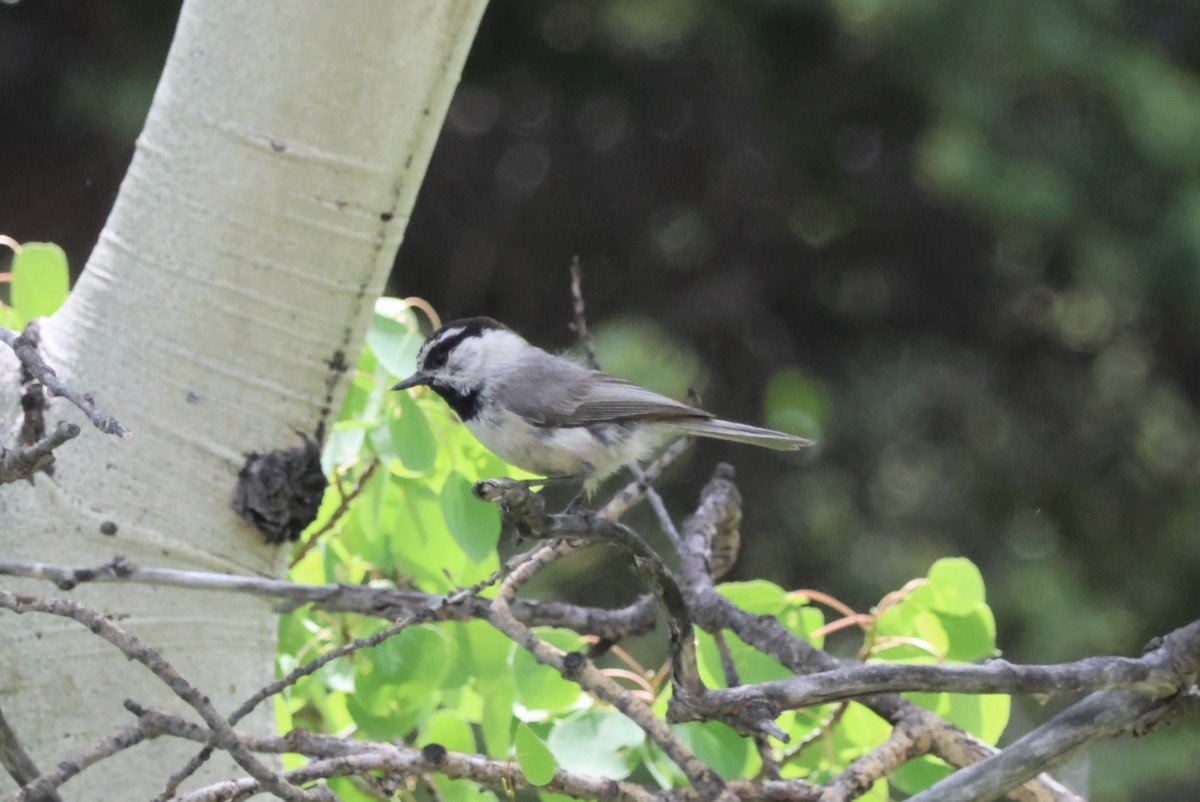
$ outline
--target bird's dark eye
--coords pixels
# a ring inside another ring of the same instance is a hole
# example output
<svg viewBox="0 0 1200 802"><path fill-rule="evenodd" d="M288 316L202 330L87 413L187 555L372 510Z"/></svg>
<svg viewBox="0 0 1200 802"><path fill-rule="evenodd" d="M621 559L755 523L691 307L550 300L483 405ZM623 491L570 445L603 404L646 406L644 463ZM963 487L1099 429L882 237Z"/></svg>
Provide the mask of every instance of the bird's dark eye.
<svg viewBox="0 0 1200 802"><path fill-rule="evenodd" d="M447 360L447 352L443 349L437 349L429 353L425 360L425 368L439 368L445 365Z"/></svg>

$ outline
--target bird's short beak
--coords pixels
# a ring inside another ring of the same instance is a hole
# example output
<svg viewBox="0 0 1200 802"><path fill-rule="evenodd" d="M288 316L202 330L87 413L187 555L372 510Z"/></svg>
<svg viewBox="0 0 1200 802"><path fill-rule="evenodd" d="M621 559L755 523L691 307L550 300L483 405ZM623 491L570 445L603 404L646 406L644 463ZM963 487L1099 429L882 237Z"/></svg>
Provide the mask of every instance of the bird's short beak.
<svg viewBox="0 0 1200 802"><path fill-rule="evenodd" d="M419 371L408 378L394 385L391 389L397 391L411 388L417 386L427 385L431 378L426 374Z"/></svg>

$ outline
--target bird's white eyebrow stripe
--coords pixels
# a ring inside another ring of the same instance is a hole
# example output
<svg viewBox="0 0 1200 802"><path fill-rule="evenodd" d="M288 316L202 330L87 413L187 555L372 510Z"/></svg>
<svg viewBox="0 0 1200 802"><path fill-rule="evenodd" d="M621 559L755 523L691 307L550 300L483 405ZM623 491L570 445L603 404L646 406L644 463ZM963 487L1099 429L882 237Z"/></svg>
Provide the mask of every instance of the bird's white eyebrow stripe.
<svg viewBox="0 0 1200 802"><path fill-rule="evenodd" d="M467 330L461 326L457 326L444 331L435 339L428 343L429 350L450 340L460 335Z"/></svg>

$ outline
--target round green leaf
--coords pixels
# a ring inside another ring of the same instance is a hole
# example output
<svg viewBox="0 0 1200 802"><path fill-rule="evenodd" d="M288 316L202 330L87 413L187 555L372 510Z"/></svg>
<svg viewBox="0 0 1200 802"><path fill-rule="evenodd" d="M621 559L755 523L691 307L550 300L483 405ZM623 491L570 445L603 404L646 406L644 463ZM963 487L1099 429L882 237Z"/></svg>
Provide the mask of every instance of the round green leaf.
<svg viewBox="0 0 1200 802"><path fill-rule="evenodd" d="M514 644L502 633L486 622L477 620L457 623L453 630L458 638L460 655L466 658L459 661L466 664L466 672L471 676L490 679L507 673L509 657Z"/></svg>
<svg viewBox="0 0 1200 802"><path fill-rule="evenodd" d="M995 655L995 622L990 608L985 604L979 604L971 614L961 616L942 614L938 616L949 639L949 647L945 656L950 661L973 662Z"/></svg>
<svg viewBox="0 0 1200 802"><path fill-rule="evenodd" d="M422 699L441 687L442 681L455 657L455 643L440 627L417 625L408 628L371 650L367 658L359 660L358 688L382 688L385 693L398 699L411 700Z"/></svg>
<svg viewBox="0 0 1200 802"><path fill-rule="evenodd" d="M544 742L523 722L518 725L515 736L516 753L517 761L526 779L534 786L542 786L553 780L556 764L553 755Z"/></svg>
<svg viewBox="0 0 1200 802"><path fill-rule="evenodd" d="M370 795L356 785L349 777L333 777L328 780L329 788L340 802L377 802L378 797Z"/></svg>
<svg viewBox="0 0 1200 802"><path fill-rule="evenodd" d="M976 607L985 602L985 589L980 570L967 558L944 558L935 562L928 572L929 583L933 592L934 606L937 610L954 615L965 615L973 612Z"/></svg>
<svg viewBox="0 0 1200 802"><path fill-rule="evenodd" d="M846 738L850 743L860 747L873 747L881 743L890 735L892 728L890 724L872 711L860 704L851 703L847 707L841 718L837 731Z"/></svg>
<svg viewBox="0 0 1200 802"><path fill-rule="evenodd" d="M512 677L506 674L498 676L495 680L487 682L485 687L481 687L484 699L481 723L481 728L487 753L492 759L501 760L508 758L513 736L513 706L517 697Z"/></svg>
<svg viewBox="0 0 1200 802"><path fill-rule="evenodd" d="M1011 712L1011 696L1004 694L985 694L977 697L981 707L981 725L976 734L983 740L991 744L995 745L1003 734L1009 721Z"/></svg>
<svg viewBox="0 0 1200 802"><path fill-rule="evenodd" d="M775 614L789 604L788 594L779 586L766 580L752 580L741 582L726 582L719 585L717 590L737 606L753 614Z"/></svg>
<svg viewBox="0 0 1200 802"><path fill-rule="evenodd" d="M392 442L392 449L406 468L412 472L427 472L434 464L438 455L438 443L429 425L424 413L409 393L397 393L399 414L388 417L388 427Z"/></svg>
<svg viewBox="0 0 1200 802"><path fill-rule="evenodd" d="M523 649L518 649L513 656L512 672L516 682L518 696L523 706L530 710L551 711L562 710L571 706L577 701L582 691L577 684L563 678L557 670L537 662L531 654ZM572 632L538 629L538 636L564 651L581 651L584 645L581 637Z"/></svg>
<svg viewBox="0 0 1200 802"><path fill-rule="evenodd" d="M927 756L904 763L892 776L891 781L894 786L908 794L914 794L929 787L948 776L952 773L953 769L939 759L931 756Z"/></svg>
<svg viewBox="0 0 1200 802"><path fill-rule="evenodd" d="M620 780L628 776L640 761L638 749L645 739L645 732L629 719L619 713L590 709L555 724L547 739L547 744L563 769Z"/></svg>
<svg viewBox="0 0 1200 802"><path fill-rule="evenodd" d="M395 299L381 298L377 304L375 313L367 333L367 341L380 364L398 379L406 378L415 371L415 360L424 339L415 329L391 316L392 309L385 314L383 304L391 301L394 305Z"/></svg>
<svg viewBox="0 0 1200 802"><path fill-rule="evenodd" d="M813 637L813 633L826 624L824 613L818 608L806 605L799 605L793 602L777 616L781 624L794 635L811 643L818 648L823 648L824 636Z"/></svg>
<svg viewBox="0 0 1200 802"><path fill-rule="evenodd" d="M694 722L676 726L672 728L684 743L688 744L699 758L725 780L735 779L744 775L750 755L749 751L753 742L749 739L743 737L723 723L712 721L700 723Z"/></svg>
<svg viewBox="0 0 1200 802"><path fill-rule="evenodd" d="M11 295L12 305L26 322L36 317L49 316L59 308L69 293L69 278L66 255L60 247L52 243L31 242L23 245L21 251L14 256L11 269L12 275Z"/></svg>
<svg viewBox="0 0 1200 802"><path fill-rule="evenodd" d="M448 750L468 754L475 753L475 739L470 726L459 714L443 709L434 715L426 728L422 738L424 742L440 744Z"/></svg>
<svg viewBox="0 0 1200 802"><path fill-rule="evenodd" d="M741 683L746 684L786 678L793 674L775 659L748 645L730 631L725 636L726 645L737 669ZM710 685L718 687L727 687L728 683L721 664L720 653L713 637L707 633L699 631L697 637L697 653L703 679Z"/></svg>
<svg viewBox="0 0 1200 802"><path fill-rule="evenodd" d="M938 615L908 598L878 616L875 632L877 642L890 637L915 638L927 644L929 648L901 642L875 652L875 656L887 660L901 660L934 656L944 656L949 646L949 638Z"/></svg>
<svg viewBox="0 0 1200 802"><path fill-rule="evenodd" d="M389 484L386 472L376 471L367 481L358 497L354 499L347 515L339 522L338 539L354 555L384 569L390 568L393 564L389 541L391 526L388 513Z"/></svg>
<svg viewBox="0 0 1200 802"><path fill-rule="evenodd" d="M382 518L390 526L388 539L391 551L391 558L399 569L412 578L421 589L433 592L445 592L451 590L467 559L449 531L442 510L440 496L430 489L426 480L403 479L392 476L389 491L385 497L386 508Z"/></svg>
<svg viewBox="0 0 1200 802"><path fill-rule="evenodd" d="M481 501L472 494L470 482L455 470L447 479L443 486L440 498L441 508L448 529L455 540L467 555L476 563L482 562L496 550L500 533L500 513L494 505Z"/></svg>
<svg viewBox="0 0 1200 802"><path fill-rule="evenodd" d="M942 716L965 730L991 743L996 743L1007 724L1010 710L1011 700L1009 696L1001 694L981 695L948 694L949 708Z"/></svg>

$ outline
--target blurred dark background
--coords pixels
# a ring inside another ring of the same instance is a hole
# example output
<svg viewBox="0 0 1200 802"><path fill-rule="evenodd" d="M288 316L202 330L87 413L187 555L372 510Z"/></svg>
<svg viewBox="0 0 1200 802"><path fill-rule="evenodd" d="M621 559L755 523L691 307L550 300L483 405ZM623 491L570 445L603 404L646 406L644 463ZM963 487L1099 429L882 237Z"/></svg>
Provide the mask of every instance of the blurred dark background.
<svg viewBox="0 0 1200 802"><path fill-rule="evenodd" d="M816 435L822 446L795 459L724 444L703 444L665 488L671 508L683 514L717 459L735 463L746 498L745 543L735 578L767 578L791 588L818 587L863 610L944 555L967 555L982 566L1007 658L1048 663L1102 653L1136 653L1149 637L1191 620L1200 610L1200 433L1195 408L1200 386L1200 5L1149 0L923 0L492 0L397 261L391 292L428 298L445 318L490 313L547 348L572 346L567 266L579 254L589 312L606 368L679 396L691 385L721 415ZM83 265L117 190L170 40L178 3L3 0L0 17L0 233L63 244L76 270ZM1200 782L1200 726L1094 751L1087 782L1096 801L1195 799Z"/></svg>

